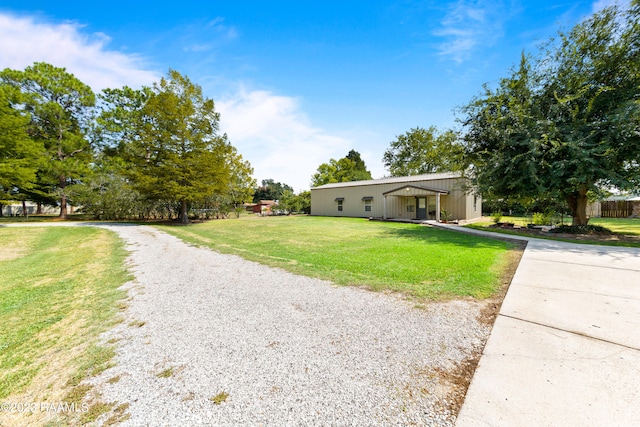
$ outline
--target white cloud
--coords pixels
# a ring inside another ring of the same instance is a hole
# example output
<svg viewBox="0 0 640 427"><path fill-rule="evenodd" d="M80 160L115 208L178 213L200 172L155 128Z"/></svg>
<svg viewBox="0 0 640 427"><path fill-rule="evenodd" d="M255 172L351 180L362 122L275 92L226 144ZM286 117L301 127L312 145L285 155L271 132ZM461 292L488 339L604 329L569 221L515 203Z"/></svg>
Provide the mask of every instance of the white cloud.
<svg viewBox="0 0 640 427"><path fill-rule="evenodd" d="M221 131L227 133L231 142L246 159L250 161L255 170L254 177L259 181L270 178L289 185L297 191L309 188L312 175L320 164L328 162L330 158L344 157L353 146L353 140L327 134L322 130L310 124L295 98L277 95L267 91L251 90L241 87L235 93L216 102L217 109L221 114Z"/></svg>
<svg viewBox="0 0 640 427"><path fill-rule="evenodd" d="M232 42L239 37L238 31L233 27L225 25L223 18L218 17L208 22L199 21L185 25L172 31L180 35L180 43L184 46L183 50L189 52L203 52L210 51L221 45ZM206 39L206 42L201 41Z"/></svg>
<svg viewBox="0 0 640 427"><path fill-rule="evenodd" d="M63 67L97 91L109 87L119 87L126 85L133 87L148 85L159 78L159 74L145 68L142 57L106 49L110 38L103 33L95 33L91 35L83 34L81 25L70 22L58 24L39 22L34 17L20 17L0 12L0 68L24 69L36 62L46 62L58 67Z"/></svg>
<svg viewBox="0 0 640 427"><path fill-rule="evenodd" d="M434 35L446 39L438 47L441 55L449 58L460 64L469 59L474 51L481 46L491 46L503 33L502 25L504 17L504 12L498 1L482 5L483 1L478 2L466 0L460 0L453 4L441 22L441 27L433 31Z"/></svg>
<svg viewBox="0 0 640 427"><path fill-rule="evenodd" d="M276 95L268 91L248 90L241 86L231 95L217 100L216 107L221 113L221 130L229 135L230 141L254 168L254 176L259 180L270 178L293 186L296 191L308 189L311 177L321 163L328 162L330 158L344 157L350 148L357 148L352 139L332 135L311 124L295 98ZM76 23L50 23L38 21L33 17L20 17L0 12L0 68L22 69L36 62L47 62L65 68L96 91L109 87L149 85L160 78L160 74L149 70L141 57L107 49L109 36L98 33L89 35L83 32L83 27ZM239 35L233 28L224 26L222 18L217 18L205 25L221 36L222 41L232 40ZM208 50L213 46L206 44L191 44L191 51ZM364 151L363 158L369 154Z"/></svg>
<svg viewBox="0 0 640 427"><path fill-rule="evenodd" d="M616 5L624 9L628 8L630 4L630 0L595 0L592 5L592 12L595 13L608 7Z"/></svg>

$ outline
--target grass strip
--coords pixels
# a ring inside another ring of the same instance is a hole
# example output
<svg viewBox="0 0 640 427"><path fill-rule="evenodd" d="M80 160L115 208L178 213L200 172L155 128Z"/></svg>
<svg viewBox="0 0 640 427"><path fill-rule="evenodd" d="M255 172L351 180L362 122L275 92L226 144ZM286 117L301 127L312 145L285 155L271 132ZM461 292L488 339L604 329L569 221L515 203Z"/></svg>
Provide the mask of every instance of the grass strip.
<svg viewBox="0 0 640 427"><path fill-rule="evenodd" d="M26 228L0 228L0 238L4 243L0 248L0 362L0 399L4 402L50 403L82 400L87 390L79 386L83 378L96 374L109 367L114 353L113 348L99 344L98 335L118 322L118 301L126 296L124 291L117 289L129 278L124 262L126 255L122 242L111 231L90 227L30 227ZM8 425L42 425L51 418L51 413L37 411L30 414L18 414L10 420ZM2 414L9 417L17 414Z"/></svg>

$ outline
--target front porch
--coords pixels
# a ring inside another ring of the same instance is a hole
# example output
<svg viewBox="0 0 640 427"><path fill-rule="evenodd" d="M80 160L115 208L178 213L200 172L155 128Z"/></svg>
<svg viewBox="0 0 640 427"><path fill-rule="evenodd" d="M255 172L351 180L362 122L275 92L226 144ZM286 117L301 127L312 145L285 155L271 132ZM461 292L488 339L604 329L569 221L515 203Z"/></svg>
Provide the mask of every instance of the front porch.
<svg viewBox="0 0 640 427"><path fill-rule="evenodd" d="M390 219L421 222L429 220L438 222L440 221L441 201L441 197L448 195L449 191L445 190L413 185L408 185L383 193L384 200L383 219L385 220Z"/></svg>

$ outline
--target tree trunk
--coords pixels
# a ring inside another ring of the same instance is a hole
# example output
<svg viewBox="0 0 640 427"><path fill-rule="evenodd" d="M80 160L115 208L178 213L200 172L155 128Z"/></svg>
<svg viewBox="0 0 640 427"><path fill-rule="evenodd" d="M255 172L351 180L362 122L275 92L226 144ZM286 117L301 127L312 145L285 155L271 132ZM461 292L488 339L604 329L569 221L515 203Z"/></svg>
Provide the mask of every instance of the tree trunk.
<svg viewBox="0 0 640 427"><path fill-rule="evenodd" d="M581 225L587 225L589 219L586 214L586 210L588 201L587 198L587 186L581 186L576 192L569 196L568 196L567 200L572 216L572 226Z"/></svg>
<svg viewBox="0 0 640 427"><path fill-rule="evenodd" d="M37 202L37 206L36 213L37 215L41 215L42 213L42 204L41 202Z"/></svg>
<svg viewBox="0 0 640 427"><path fill-rule="evenodd" d="M189 220L187 212L187 202L186 200L182 200L181 203L181 210L180 217L181 223L186 224L190 223L189 222Z"/></svg>
<svg viewBox="0 0 640 427"><path fill-rule="evenodd" d="M61 175L59 178L59 185L61 193L60 207L60 211L59 218L64 219L68 218L67 217L67 196L65 192L66 182L66 177Z"/></svg>
<svg viewBox="0 0 640 427"><path fill-rule="evenodd" d="M26 201L24 200L22 200L22 205L23 213L22 211L23 217L28 218L28 213L26 205Z"/></svg>

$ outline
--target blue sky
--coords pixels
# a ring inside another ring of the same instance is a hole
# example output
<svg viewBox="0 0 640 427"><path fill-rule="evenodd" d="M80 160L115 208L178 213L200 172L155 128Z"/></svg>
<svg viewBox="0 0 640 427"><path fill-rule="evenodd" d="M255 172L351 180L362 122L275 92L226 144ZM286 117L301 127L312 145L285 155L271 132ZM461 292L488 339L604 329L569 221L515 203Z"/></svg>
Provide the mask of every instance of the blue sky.
<svg viewBox="0 0 640 427"><path fill-rule="evenodd" d="M495 85L518 61L522 51L535 52L537 45L615 0L559 1L529 0L387 1L242 1L224 0L167 2L119 1L100 2L0 0L0 68L22 69L39 60L65 68L98 91L107 87L151 85L171 68L179 71L201 86L206 96L214 99L221 114L221 128L244 157L252 163L257 181L269 178L291 185L297 191L308 189L311 176L320 164L345 156L351 148L360 152L375 179L385 176L382 155L396 137L417 126L456 127L455 110L480 93L483 84Z"/></svg>

